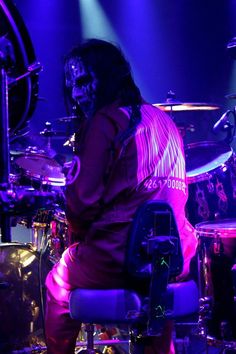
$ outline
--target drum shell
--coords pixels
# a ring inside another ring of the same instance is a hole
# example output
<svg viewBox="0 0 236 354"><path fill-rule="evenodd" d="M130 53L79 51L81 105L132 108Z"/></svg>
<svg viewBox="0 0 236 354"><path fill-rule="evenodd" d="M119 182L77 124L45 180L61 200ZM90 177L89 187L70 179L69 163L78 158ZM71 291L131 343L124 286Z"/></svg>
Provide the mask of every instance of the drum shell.
<svg viewBox="0 0 236 354"><path fill-rule="evenodd" d="M186 206L186 212L188 219L193 226L201 222L214 220L218 220L226 218L232 218L236 217L236 202L235 189L232 183L232 170L230 164L227 170L223 172L217 169L209 174L209 179L192 184L188 186L188 191L189 195L188 200Z"/></svg>
<svg viewBox="0 0 236 354"><path fill-rule="evenodd" d="M30 244L12 243L0 244L0 283L4 285L0 289L0 333L2 352L20 349L44 343L44 337L43 322L45 289L44 285L46 276L49 271L52 267L52 263L49 260L47 253L41 254L35 251Z"/></svg>
<svg viewBox="0 0 236 354"><path fill-rule="evenodd" d="M50 224L49 239L50 249L51 259L56 263L60 259L62 254L69 245L68 234L68 227L66 218L65 213L64 211L60 209L56 209L53 216L52 220Z"/></svg>
<svg viewBox="0 0 236 354"><path fill-rule="evenodd" d="M199 273L200 297L203 299L210 299L210 306L209 315L207 321L207 333L212 337L219 340L225 339L236 340L236 309L234 299L234 292L232 272L231 270L233 265L236 261L236 219L226 219L221 221L213 221L196 224L196 228L199 241ZM227 327L226 334L222 326Z"/></svg>
<svg viewBox="0 0 236 354"><path fill-rule="evenodd" d="M186 149L187 174L188 190L189 197L186 206L186 213L189 220L193 225L206 221L217 220L236 217L236 168L235 157L230 147L222 143L212 142L200 142L198 143L190 144ZM198 155L199 157L199 167L198 164Z"/></svg>

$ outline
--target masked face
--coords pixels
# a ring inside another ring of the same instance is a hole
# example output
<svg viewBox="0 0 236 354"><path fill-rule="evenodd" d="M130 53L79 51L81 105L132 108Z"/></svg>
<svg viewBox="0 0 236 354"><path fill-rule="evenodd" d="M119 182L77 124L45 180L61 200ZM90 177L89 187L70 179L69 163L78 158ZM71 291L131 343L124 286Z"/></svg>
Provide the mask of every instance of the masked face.
<svg viewBox="0 0 236 354"><path fill-rule="evenodd" d="M80 106L84 113L88 118L92 116L94 112L95 108L95 104L97 85L97 80L94 73L92 71L88 71L85 67L81 60L77 58L73 58L68 61L65 68L66 82L67 87L71 88L72 92L72 97L75 102Z"/></svg>

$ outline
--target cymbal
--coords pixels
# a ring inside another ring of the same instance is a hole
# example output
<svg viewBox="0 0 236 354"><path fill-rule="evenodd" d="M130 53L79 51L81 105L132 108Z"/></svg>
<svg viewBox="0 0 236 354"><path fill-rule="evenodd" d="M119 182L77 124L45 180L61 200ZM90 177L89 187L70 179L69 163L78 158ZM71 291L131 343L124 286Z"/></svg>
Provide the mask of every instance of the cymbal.
<svg viewBox="0 0 236 354"><path fill-rule="evenodd" d="M15 149L15 150L10 149L9 154L10 152L10 156L18 156L24 154L24 151L22 149L20 150Z"/></svg>
<svg viewBox="0 0 236 354"><path fill-rule="evenodd" d="M56 138L58 139L68 137L68 134L64 131L47 130L44 130L39 133L42 137L49 138Z"/></svg>
<svg viewBox="0 0 236 354"><path fill-rule="evenodd" d="M236 93L231 93L233 94L229 94L225 96L225 98L230 99L236 99Z"/></svg>
<svg viewBox="0 0 236 354"><path fill-rule="evenodd" d="M233 37L229 42L227 45L227 49L232 59L236 59L236 37Z"/></svg>
<svg viewBox="0 0 236 354"><path fill-rule="evenodd" d="M191 102L187 103L182 103L178 101L172 100L161 103L153 104L153 106L157 107L164 111L168 112L177 111L210 111L220 109L220 106L215 104L209 103L195 103Z"/></svg>
<svg viewBox="0 0 236 354"><path fill-rule="evenodd" d="M70 122L76 119L78 119L78 116L74 115L70 116L63 117L56 119L56 121L64 123Z"/></svg>

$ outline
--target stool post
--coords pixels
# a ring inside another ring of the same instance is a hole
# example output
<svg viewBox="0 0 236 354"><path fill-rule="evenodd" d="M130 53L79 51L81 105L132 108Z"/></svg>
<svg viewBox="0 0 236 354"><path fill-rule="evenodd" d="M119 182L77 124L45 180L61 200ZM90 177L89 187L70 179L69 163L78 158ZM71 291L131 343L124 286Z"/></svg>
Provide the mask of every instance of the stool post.
<svg viewBox="0 0 236 354"><path fill-rule="evenodd" d="M130 328L129 331L130 338L129 341L129 354L144 354L145 346L146 341L147 339L142 332L142 329L140 328Z"/></svg>
<svg viewBox="0 0 236 354"><path fill-rule="evenodd" d="M85 330L87 334L87 346L86 350L87 354L95 354L94 345L94 324L93 324L90 323L85 325Z"/></svg>

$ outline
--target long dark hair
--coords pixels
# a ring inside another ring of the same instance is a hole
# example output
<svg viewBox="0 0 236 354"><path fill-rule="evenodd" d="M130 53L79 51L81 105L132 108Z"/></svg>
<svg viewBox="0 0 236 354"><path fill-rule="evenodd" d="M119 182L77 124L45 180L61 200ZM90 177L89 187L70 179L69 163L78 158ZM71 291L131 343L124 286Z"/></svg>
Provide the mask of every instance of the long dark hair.
<svg viewBox="0 0 236 354"><path fill-rule="evenodd" d="M76 58L81 60L88 71L93 71L98 81L97 92L95 106L95 110L98 110L103 107L116 101L118 101L120 106L126 106L130 108L130 120L128 130L122 135L121 140L125 140L134 133L138 124L141 120L140 106L142 101L140 91L133 79L130 65L124 56L120 48L112 43L99 39L89 39L82 44L73 48L65 59L65 65L71 58Z"/></svg>

